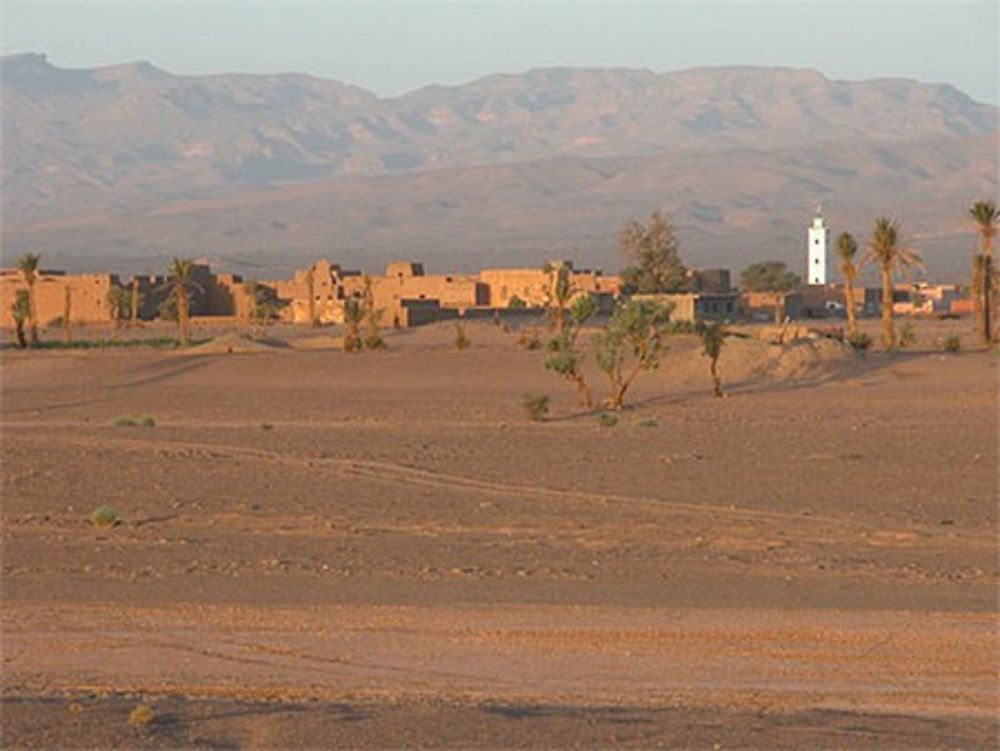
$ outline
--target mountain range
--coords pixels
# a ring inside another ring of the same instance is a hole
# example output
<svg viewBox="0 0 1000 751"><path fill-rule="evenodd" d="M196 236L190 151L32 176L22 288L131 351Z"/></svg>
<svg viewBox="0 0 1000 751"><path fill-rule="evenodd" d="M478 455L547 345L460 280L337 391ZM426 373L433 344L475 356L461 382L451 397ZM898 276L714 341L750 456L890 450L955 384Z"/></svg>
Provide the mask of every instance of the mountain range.
<svg viewBox="0 0 1000 751"><path fill-rule="evenodd" d="M170 255L205 257L237 273L281 273L319 255L372 270L390 258L415 258L441 270L538 263L547 258L565 257L614 270L620 263L615 238L622 223L663 207L678 226L684 257L692 265L724 265L737 271L754 260L775 258L801 268L806 226L819 202L835 233L848 229L863 241L874 216L885 212L901 220L908 243L923 252L933 274L965 278L974 241L965 211L972 200L997 195L998 107L975 101L950 85L891 79L836 82L813 70L754 67L699 68L670 74L631 69L550 68L484 78L457 86L431 86L386 99L355 86L300 74L178 76L142 62L85 70L61 69L33 52L0 59L0 103L3 113L3 250L5 263L26 248L42 252L48 266L157 270Z"/></svg>

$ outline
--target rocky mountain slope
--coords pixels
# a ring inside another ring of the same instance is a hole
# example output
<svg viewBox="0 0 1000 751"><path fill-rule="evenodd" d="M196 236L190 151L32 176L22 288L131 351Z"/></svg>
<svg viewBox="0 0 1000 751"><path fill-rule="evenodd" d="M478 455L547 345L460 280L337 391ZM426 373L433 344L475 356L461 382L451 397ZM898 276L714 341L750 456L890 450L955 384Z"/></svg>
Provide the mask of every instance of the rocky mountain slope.
<svg viewBox="0 0 1000 751"><path fill-rule="evenodd" d="M455 87L432 86L387 100L348 84L296 74L175 76L144 62L90 70L64 70L31 53L2 59L4 254L32 246L66 266L155 267L159 255L181 252L221 259L235 269L260 265L277 271L321 252L358 265L417 254L436 266L471 267L571 254L589 262L616 267L615 232L623 220L664 206L679 223L690 262L738 267L763 255L799 263L803 229L816 202L822 202L835 228L863 234L875 210L898 215L935 270L964 270L969 243L963 213L970 199L996 193L998 109L972 100L951 86L892 79L857 82L831 81L815 71L771 68L710 68L663 74L627 69L540 69L517 75L495 75Z"/></svg>

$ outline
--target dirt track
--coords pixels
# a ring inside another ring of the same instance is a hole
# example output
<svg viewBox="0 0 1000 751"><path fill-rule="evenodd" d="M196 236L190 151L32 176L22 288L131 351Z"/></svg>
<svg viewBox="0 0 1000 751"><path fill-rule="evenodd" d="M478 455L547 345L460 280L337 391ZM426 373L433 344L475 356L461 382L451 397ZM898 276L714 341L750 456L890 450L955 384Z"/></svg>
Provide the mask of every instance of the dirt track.
<svg viewBox="0 0 1000 751"><path fill-rule="evenodd" d="M123 720L139 697L148 697L165 718L148 731L165 743L257 747L292 745L618 745L758 746L989 747L996 708L996 358L986 353L881 355L801 368L786 381L729 361L730 399L714 400L694 341L675 339L661 371L644 379L616 428L603 428L573 405L571 392L508 336L484 324L471 329L474 349L456 353L443 326L395 336L389 352L354 356L323 350L183 357L160 353L4 354L4 742L16 746L86 745L127 746L138 736ZM518 402L526 390L553 394L553 419L539 425L525 421ZM89 511L105 502L121 510L124 524L103 532L88 524ZM153 415L156 428L119 428L110 424L120 415ZM349 707L366 718L329 724L334 707ZM83 718L116 717L101 735ZM224 705L225 722L206 720Z"/></svg>

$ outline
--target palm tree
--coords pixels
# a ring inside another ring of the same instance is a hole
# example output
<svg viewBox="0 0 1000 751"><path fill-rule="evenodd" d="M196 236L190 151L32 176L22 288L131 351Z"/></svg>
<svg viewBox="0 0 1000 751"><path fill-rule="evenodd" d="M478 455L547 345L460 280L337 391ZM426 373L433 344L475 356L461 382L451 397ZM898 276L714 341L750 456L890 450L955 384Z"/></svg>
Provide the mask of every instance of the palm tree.
<svg viewBox="0 0 1000 751"><path fill-rule="evenodd" d="M978 330L983 343L988 344L991 339L991 317L993 277L992 248L994 239L997 234L1000 215L994 202L990 201L978 201L971 206L969 211L981 239L981 252L974 257L973 272L973 294Z"/></svg>
<svg viewBox="0 0 1000 751"><path fill-rule="evenodd" d="M726 331L721 321L715 321L710 324L702 324L698 326L697 330L701 338L703 347L703 354L710 359L710 371L713 382L713 392L716 397L724 397L721 378L718 372L718 361L725 342Z"/></svg>
<svg viewBox="0 0 1000 751"><path fill-rule="evenodd" d="M38 277L40 254L32 253L26 253L19 258L17 264L22 274L27 287L29 304L28 311L28 318L30 322L30 342L32 346L38 344L37 319L37 313L34 288Z"/></svg>
<svg viewBox="0 0 1000 751"><path fill-rule="evenodd" d="M354 352L360 350L363 345L360 334L360 327L365 315L365 309L360 301L355 298L347 298L344 302L344 319L346 330L343 342L343 347L345 352Z"/></svg>
<svg viewBox="0 0 1000 751"><path fill-rule="evenodd" d="M189 299L189 286L195 284L193 280L195 265L193 261L189 259L173 258L168 270L172 286L172 293L176 299L180 343L183 347L189 343L189 318L190 314Z"/></svg>
<svg viewBox="0 0 1000 751"><path fill-rule="evenodd" d="M848 324L849 337L853 341L857 334L857 326L854 295L854 283L857 277L859 268L853 263L858 250L856 242L851 234L844 232L837 237L836 251L841 261L841 270L844 280L844 288L845 302Z"/></svg>
<svg viewBox="0 0 1000 751"><path fill-rule="evenodd" d="M875 220L872 236L868 244L868 253L865 258L865 263L876 263L880 268L882 284L882 305L883 339L887 351L894 349L896 342L893 320L893 288L892 277L894 271L907 269L912 266L923 266L922 259L914 250L902 247L900 241L901 232L897 222L886 217L880 217Z"/></svg>

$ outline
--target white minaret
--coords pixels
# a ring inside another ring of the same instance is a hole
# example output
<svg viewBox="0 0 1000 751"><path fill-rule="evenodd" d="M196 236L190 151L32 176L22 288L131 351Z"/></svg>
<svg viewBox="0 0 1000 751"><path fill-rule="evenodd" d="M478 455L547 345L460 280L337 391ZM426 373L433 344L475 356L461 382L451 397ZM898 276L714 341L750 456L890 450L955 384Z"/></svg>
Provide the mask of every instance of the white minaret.
<svg viewBox="0 0 1000 751"><path fill-rule="evenodd" d="M827 281L827 251L829 235L829 231L822 216L821 207L817 205L816 214L808 230L807 237L808 244L806 277L808 285L825 285Z"/></svg>

